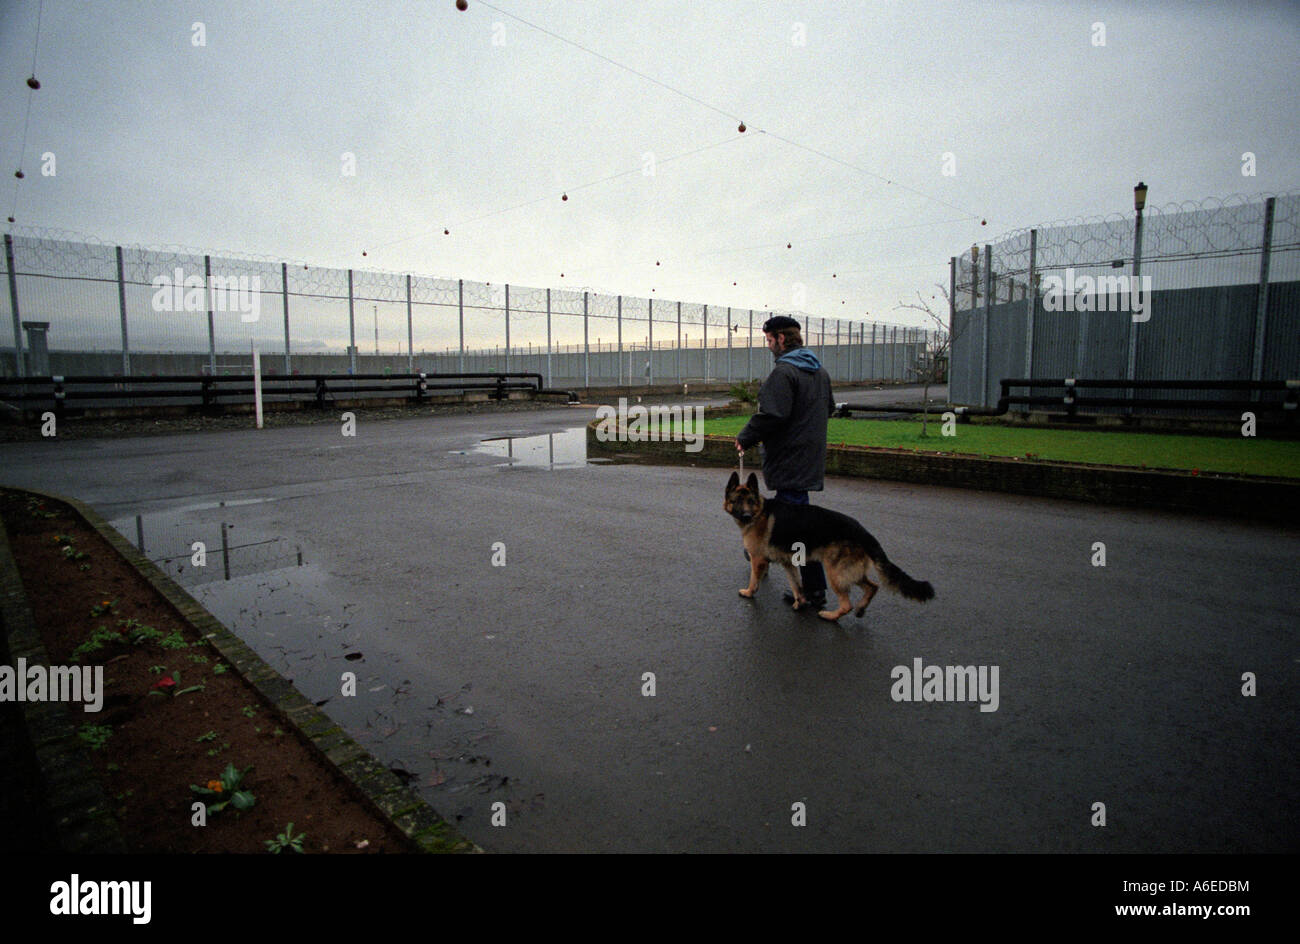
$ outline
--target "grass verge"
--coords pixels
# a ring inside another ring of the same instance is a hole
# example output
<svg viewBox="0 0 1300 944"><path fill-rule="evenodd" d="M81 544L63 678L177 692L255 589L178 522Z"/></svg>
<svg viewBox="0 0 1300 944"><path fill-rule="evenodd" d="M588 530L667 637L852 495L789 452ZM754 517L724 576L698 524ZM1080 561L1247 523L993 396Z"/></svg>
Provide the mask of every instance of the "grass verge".
<svg viewBox="0 0 1300 944"><path fill-rule="evenodd" d="M957 424L954 436L942 436L942 420L932 415L928 437L921 438L921 421L830 419L828 426L829 443L991 457L1015 457L1139 468L1170 469L1300 479L1300 441L1241 437L1218 437L1122 431L1041 429L974 424ZM703 426L705 434L733 436L748 422L746 415L708 418Z"/></svg>

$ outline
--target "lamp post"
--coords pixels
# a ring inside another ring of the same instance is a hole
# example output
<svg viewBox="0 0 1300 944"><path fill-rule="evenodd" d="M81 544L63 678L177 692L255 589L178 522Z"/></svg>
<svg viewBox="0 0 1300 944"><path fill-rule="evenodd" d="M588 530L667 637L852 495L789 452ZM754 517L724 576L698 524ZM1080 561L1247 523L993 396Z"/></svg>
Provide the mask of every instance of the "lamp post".
<svg viewBox="0 0 1300 944"><path fill-rule="evenodd" d="M1134 205L1136 213L1133 275L1135 278L1140 275L1143 215L1148 191L1148 187L1142 181L1134 187Z"/></svg>
<svg viewBox="0 0 1300 944"><path fill-rule="evenodd" d="M1134 244L1134 256L1130 297L1131 302L1139 280L1141 265L1143 213L1149 188L1143 181L1134 187L1134 206L1136 214ZM1136 379L1137 322L1129 318L1129 343L1127 373L1127 378L1130 382ZM1134 396L1134 390L1130 387L1125 396L1131 400ZM1126 413L1132 414L1132 404L1126 406Z"/></svg>

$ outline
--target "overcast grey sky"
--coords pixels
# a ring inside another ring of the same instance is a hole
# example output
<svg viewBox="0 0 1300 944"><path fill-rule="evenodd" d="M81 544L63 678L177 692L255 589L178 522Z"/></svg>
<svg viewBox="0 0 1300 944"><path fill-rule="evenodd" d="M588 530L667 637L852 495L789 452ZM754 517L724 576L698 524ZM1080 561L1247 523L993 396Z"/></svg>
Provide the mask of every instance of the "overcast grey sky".
<svg viewBox="0 0 1300 944"><path fill-rule="evenodd" d="M0 3L1 116L8 171L2 202L16 233L50 227L121 243L247 252L312 263L549 287L922 324L895 304L946 279L948 256L1021 227L1072 217L1132 212L1132 185L1144 179L1153 206L1300 187L1296 102L1300 7L1292 3L669 2L477 2L461 13L451 0L346 3L45 1L25 151L20 154L37 22L36 0ZM1255 176L1242 176L1244 152L1255 155ZM55 175L41 174L46 153L55 156Z"/></svg>

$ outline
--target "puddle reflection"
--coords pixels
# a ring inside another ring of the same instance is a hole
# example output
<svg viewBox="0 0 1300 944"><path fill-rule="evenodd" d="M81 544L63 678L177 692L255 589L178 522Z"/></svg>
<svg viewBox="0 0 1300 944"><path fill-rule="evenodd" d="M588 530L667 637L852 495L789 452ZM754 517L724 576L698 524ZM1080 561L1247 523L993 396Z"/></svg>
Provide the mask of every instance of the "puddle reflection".
<svg viewBox="0 0 1300 944"><path fill-rule="evenodd" d="M577 427L559 432L523 437L501 437L484 440L475 448L476 452L504 458L510 467L543 468L547 470L581 468L587 464L585 427Z"/></svg>
<svg viewBox="0 0 1300 944"><path fill-rule="evenodd" d="M174 512L144 515L109 522L156 565L180 584L188 587L220 580L228 581L248 576L304 566L303 552L300 546L282 537L257 534L244 525L225 522L198 522L179 509ZM220 508L226 505L244 505L253 502L237 501L196 507Z"/></svg>

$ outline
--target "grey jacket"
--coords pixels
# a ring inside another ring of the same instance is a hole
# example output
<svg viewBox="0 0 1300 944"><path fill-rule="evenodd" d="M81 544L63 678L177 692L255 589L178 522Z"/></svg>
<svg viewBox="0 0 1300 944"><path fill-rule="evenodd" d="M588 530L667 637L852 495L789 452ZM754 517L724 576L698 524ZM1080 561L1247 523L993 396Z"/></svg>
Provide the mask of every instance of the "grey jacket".
<svg viewBox="0 0 1300 944"><path fill-rule="evenodd" d="M758 410L736 437L746 449L759 442L763 443L763 475L767 487L772 490L818 491L823 489L827 442L827 420L835 408L829 375L812 352L806 348L799 348L780 357L758 393Z"/></svg>

